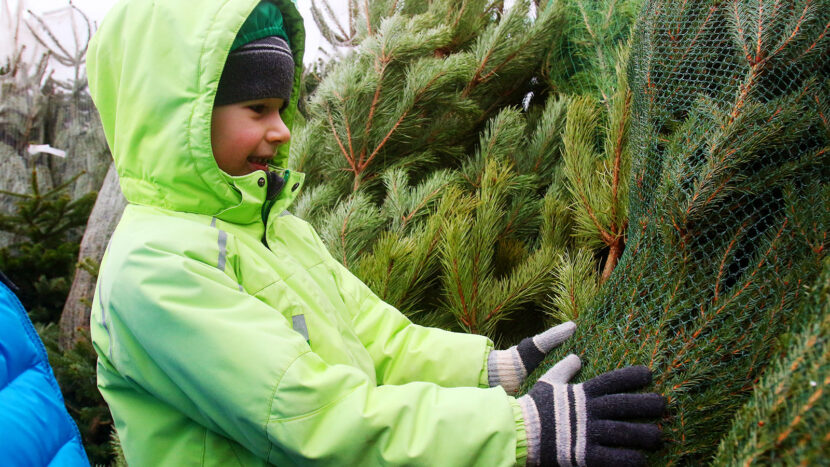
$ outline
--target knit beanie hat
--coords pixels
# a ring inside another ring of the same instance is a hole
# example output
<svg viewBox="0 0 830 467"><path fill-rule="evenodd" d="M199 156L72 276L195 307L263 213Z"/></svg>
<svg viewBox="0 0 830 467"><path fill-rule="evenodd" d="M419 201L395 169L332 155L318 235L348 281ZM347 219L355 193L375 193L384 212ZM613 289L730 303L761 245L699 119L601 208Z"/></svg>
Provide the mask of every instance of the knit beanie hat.
<svg viewBox="0 0 830 467"><path fill-rule="evenodd" d="M279 98L289 101L293 85L295 65L284 27L283 18L277 6L267 1L261 1L246 20L234 40L220 79L214 103L217 106L264 98Z"/></svg>

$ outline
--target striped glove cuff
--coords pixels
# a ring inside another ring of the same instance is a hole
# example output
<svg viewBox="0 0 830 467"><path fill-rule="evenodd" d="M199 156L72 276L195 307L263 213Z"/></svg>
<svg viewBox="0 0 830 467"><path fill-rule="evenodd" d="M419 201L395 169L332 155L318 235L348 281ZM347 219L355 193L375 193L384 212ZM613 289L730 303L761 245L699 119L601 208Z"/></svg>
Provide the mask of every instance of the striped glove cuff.
<svg viewBox="0 0 830 467"><path fill-rule="evenodd" d="M586 466L587 414L584 390L581 385L555 384L542 387L532 395L525 395L518 399L525 419L528 444L528 466L537 465L553 465L550 460L561 466ZM552 401L553 407L552 414L546 411L540 414L538 406L551 403L547 401ZM542 439L543 428L553 427L553 439Z"/></svg>
<svg viewBox="0 0 830 467"><path fill-rule="evenodd" d="M601 375L582 384L571 385L566 383L579 368L579 358L573 355L562 360L540 379L528 394L518 399L524 416L528 446L527 465L592 466L612 465L619 466L645 466L645 456L635 449L659 449L661 432L655 424L633 423L620 420L659 417L665 409L665 399L657 394L624 394L624 392L641 388L651 383L651 372L645 367L628 367Z"/></svg>
<svg viewBox="0 0 830 467"><path fill-rule="evenodd" d="M493 350L488 357L488 379L490 387L502 386L508 394L517 394L521 385L529 373L533 371L544 358L546 354L566 340L574 333L576 325L571 321L561 324L533 337L523 339L518 345L505 350Z"/></svg>

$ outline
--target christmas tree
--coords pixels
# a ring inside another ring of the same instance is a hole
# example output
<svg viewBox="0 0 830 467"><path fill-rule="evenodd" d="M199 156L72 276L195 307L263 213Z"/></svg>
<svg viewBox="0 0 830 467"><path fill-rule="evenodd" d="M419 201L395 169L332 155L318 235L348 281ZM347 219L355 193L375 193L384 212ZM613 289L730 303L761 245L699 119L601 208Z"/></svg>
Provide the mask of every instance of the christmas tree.
<svg viewBox="0 0 830 467"><path fill-rule="evenodd" d="M830 128L827 121L830 86L826 77L830 62L830 1L773 2L756 0L696 2L651 0L646 3L638 23L629 66L632 91L630 217L626 250L608 283L579 320L577 334L568 347L549 356L548 366L571 350L581 354L584 363L580 380L626 365L643 363L654 371L655 390L669 397L669 412L663 426L667 442L654 464L699 463L710 460L736 413L752 395L761 376L770 378L758 386L757 404L765 404L760 392L798 377L797 368L767 367L776 356L787 353L786 338L791 329L802 329L784 362L795 362L802 354L807 368L826 367L826 355L815 352L810 336L821 332L828 308L816 307L819 318L797 311L806 298L804 286L813 284L821 270L828 246L827 232L830 221ZM809 389L793 389L799 395L764 410L811 417L817 405L809 403ZM734 437L753 415L743 413L733 432ZM801 448L789 440L783 445L798 455ZM776 436L783 436L787 429L775 422ZM724 445L729 453L740 455L734 445ZM746 459L757 455L749 446Z"/></svg>
<svg viewBox="0 0 830 467"><path fill-rule="evenodd" d="M334 256L366 282L377 294L421 323L488 335L500 341L513 341L553 320L576 318L596 292L601 279L609 276L624 248L627 222L628 130L631 103L624 66L631 15L616 15L617 11L632 10L633 2L559 2L549 5L519 1L507 10L501 1L423 2L374 1L367 6L352 4L350 25L331 25L332 40L355 47L321 80L307 106L308 123L293 136L290 166L307 173L307 185L295 208L295 214L313 223ZM609 51L603 63L586 62L576 70L561 50L577 47ZM566 58L572 75L555 77L562 89L554 87L551 69L564 69ZM595 25L596 35L590 47L584 46L584 32ZM592 23L595 18L608 18L602 26ZM581 20L583 11L590 11L590 21Z"/></svg>
<svg viewBox="0 0 830 467"><path fill-rule="evenodd" d="M739 465L789 463L807 465L819 465L827 460L827 449L830 425L830 401L826 394L830 379L830 302L830 261L825 259L823 271L817 282L810 290L794 320L798 322L792 331L782 336L784 352L767 370L765 375L757 385L750 400L739 412L728 435L722 441L715 459L717 465Z"/></svg>

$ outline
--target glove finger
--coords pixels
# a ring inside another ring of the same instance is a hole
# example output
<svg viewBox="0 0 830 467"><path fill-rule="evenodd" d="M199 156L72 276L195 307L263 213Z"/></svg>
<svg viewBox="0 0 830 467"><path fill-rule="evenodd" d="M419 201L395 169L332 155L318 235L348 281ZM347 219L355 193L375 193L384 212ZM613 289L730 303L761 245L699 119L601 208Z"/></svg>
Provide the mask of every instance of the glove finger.
<svg viewBox="0 0 830 467"><path fill-rule="evenodd" d="M586 456L586 465L590 467L602 467L606 466L625 467L642 467L646 465L646 458L642 453L631 449L612 448L599 445L592 445L587 449Z"/></svg>
<svg viewBox="0 0 830 467"><path fill-rule="evenodd" d="M587 395L591 397L596 397L608 394L631 391L648 386L651 382L651 372L646 366L629 366L602 374L584 383L583 387Z"/></svg>
<svg viewBox="0 0 830 467"><path fill-rule="evenodd" d="M532 339L537 348L544 353L548 353L552 349L558 346L573 335L577 325L572 321L568 321L551 328L546 331L535 336Z"/></svg>
<svg viewBox="0 0 830 467"><path fill-rule="evenodd" d="M573 322L566 322L548 330L531 338L524 338L517 346L517 351L522 361L522 363L527 373L532 372L541 362L549 351L553 348L559 345L573 334L576 326Z"/></svg>
<svg viewBox="0 0 830 467"><path fill-rule="evenodd" d="M558 362L539 379L540 381L544 381L552 385L555 384L567 384L580 369L581 367L581 360L576 354L570 354Z"/></svg>
<svg viewBox="0 0 830 467"><path fill-rule="evenodd" d="M591 442L605 446L653 450L658 449L661 445L662 432L658 426L654 424L624 422L609 420L597 420L589 423L588 428L588 435Z"/></svg>
<svg viewBox="0 0 830 467"><path fill-rule="evenodd" d="M592 418L601 419L611 419L615 420L639 418L655 418L659 417L664 413L666 406L666 399L661 395L654 393L647 393L645 394L611 394L591 399L588 402L588 410Z"/></svg>

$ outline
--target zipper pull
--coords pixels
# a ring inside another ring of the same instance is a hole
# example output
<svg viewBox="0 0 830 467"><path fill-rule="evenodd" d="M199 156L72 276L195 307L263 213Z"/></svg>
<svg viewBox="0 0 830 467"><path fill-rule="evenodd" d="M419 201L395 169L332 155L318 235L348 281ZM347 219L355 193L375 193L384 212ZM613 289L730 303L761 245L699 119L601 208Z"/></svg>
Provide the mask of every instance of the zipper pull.
<svg viewBox="0 0 830 467"><path fill-rule="evenodd" d="M271 171L266 172L267 182L267 186L266 199L270 201L276 199L276 198L282 190L285 185L285 179L279 176L277 172Z"/></svg>

